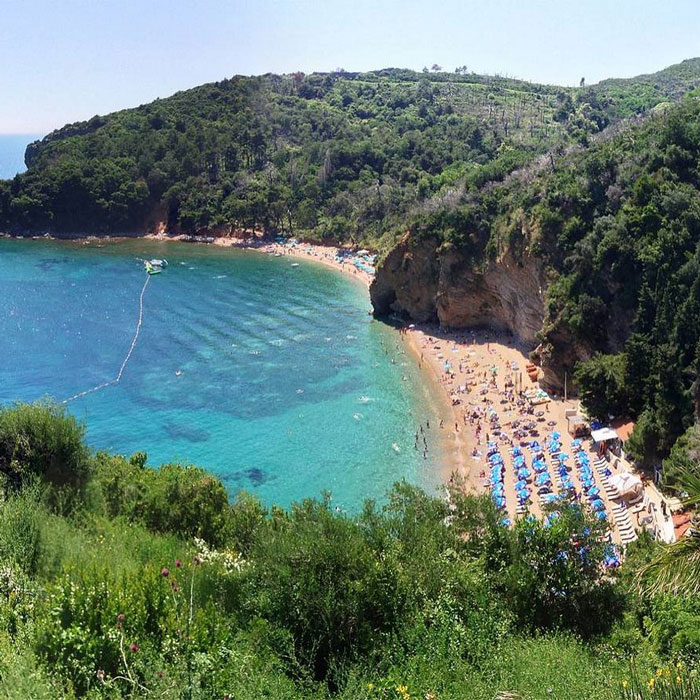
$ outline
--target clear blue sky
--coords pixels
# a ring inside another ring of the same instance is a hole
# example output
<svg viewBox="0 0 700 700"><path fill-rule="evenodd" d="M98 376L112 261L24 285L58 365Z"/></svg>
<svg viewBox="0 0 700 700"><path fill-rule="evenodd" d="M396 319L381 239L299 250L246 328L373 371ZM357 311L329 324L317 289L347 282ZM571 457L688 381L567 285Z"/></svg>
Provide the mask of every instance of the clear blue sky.
<svg viewBox="0 0 700 700"><path fill-rule="evenodd" d="M589 84L607 77L627 77L656 70L700 54L700 0L446 0L442 1L386 0L178 0L0 0L0 133L45 133L66 123L150 101L185 88L237 74L296 71L361 70L391 67L421 68L436 63L451 71L463 63L476 72L500 73L541 82L572 85L584 76Z"/></svg>

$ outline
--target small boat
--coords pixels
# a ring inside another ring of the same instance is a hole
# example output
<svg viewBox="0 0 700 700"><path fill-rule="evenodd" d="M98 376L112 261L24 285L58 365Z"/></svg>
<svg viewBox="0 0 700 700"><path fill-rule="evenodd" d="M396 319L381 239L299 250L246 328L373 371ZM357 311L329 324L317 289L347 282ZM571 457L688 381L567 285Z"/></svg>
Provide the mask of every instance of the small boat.
<svg viewBox="0 0 700 700"><path fill-rule="evenodd" d="M150 275L160 274L162 271L162 267L153 266L150 261L146 261L144 266L147 273Z"/></svg>
<svg viewBox="0 0 700 700"><path fill-rule="evenodd" d="M163 259L149 259L151 260L146 261L152 265L150 266L162 268L167 267L168 263L167 260Z"/></svg>
<svg viewBox="0 0 700 700"><path fill-rule="evenodd" d="M291 267L298 267L299 265L299 263L292 263Z"/></svg>

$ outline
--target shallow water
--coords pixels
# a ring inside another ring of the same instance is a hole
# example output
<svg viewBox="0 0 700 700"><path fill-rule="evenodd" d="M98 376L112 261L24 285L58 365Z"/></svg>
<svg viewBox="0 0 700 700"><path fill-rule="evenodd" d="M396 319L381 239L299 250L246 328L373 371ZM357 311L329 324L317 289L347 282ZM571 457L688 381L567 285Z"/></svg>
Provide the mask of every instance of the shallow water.
<svg viewBox="0 0 700 700"><path fill-rule="evenodd" d="M232 493L245 488L270 503L283 505L330 489L335 504L355 511L366 497L380 498L394 481L403 478L433 490L442 471L438 437L429 431L428 460L413 445L418 424L436 416L438 408L421 381L414 361L403 353L397 333L368 316L369 300L365 287L321 265L268 256L255 252L138 240L103 245L61 242L0 240L0 404L50 395L60 400L114 378L131 344L138 316L138 298L146 277L138 257L167 257L169 268L151 279L144 295L143 320L140 336L119 384L68 403L69 410L87 423L87 439L93 447L127 454L144 449L152 466L168 461L198 464L219 475Z"/></svg>

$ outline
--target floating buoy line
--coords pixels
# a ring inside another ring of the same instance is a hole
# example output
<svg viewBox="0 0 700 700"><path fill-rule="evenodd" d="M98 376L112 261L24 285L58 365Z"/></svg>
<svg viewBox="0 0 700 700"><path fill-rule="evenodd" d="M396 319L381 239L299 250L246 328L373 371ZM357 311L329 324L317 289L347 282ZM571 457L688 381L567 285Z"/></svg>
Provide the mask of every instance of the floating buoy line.
<svg viewBox="0 0 700 700"><path fill-rule="evenodd" d="M157 269L159 273L163 266L156 266L152 265L152 261L146 261L145 266L147 275L139 296L139 309L138 318L134 334L128 351L122 362L118 372L114 378L64 399L60 404L67 404L77 399L97 392L111 386L117 385L121 380L122 376L136 346L142 325L143 317L143 302L146 289L153 274L152 269Z"/></svg>

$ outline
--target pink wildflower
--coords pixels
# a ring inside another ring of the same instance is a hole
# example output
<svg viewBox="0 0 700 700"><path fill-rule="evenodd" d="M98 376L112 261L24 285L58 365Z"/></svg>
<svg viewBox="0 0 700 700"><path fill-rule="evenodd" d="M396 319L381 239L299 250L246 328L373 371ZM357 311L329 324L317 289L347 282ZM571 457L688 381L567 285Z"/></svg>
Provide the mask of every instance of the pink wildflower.
<svg viewBox="0 0 700 700"><path fill-rule="evenodd" d="M169 569L165 567L163 567L161 571L161 576L166 577L168 577L170 572L169 573Z"/></svg>

